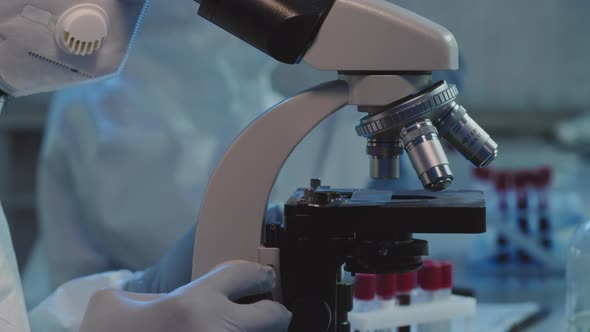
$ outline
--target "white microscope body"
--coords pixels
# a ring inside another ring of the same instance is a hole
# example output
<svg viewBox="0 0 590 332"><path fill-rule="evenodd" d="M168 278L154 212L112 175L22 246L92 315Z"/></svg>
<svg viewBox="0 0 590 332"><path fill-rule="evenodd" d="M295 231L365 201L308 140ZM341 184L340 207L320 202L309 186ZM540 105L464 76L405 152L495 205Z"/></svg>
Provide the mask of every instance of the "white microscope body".
<svg viewBox="0 0 590 332"><path fill-rule="evenodd" d="M193 278L199 278L221 262L239 259L273 265L280 276L278 249L267 249L261 246L262 224L268 200L275 181L284 163L301 140L327 117L348 105L363 107L384 107L431 85L431 71L458 69L458 47L454 36L445 28L411 12L383 0L337 0L325 20L313 44L304 57L304 61L320 70L337 70L342 74L340 79L317 86L283 102L268 111L247 127L229 149L216 169L210 181L202 204L198 221L193 262ZM218 239L229 235L233 240L221 246Z"/></svg>
<svg viewBox="0 0 590 332"><path fill-rule="evenodd" d="M456 87L445 82L432 83L432 71L458 69L458 47L454 36L445 28L413 13L383 0L313 0L331 5L310 45L300 57L277 51L281 47L270 47L276 43L282 45L275 36L268 37L271 46L265 47L256 36L240 37L270 54L277 52L279 59L301 59L317 69L338 71L340 76L338 80L319 85L282 102L259 117L245 129L226 153L210 180L201 208L197 226L193 263L193 278L198 278L219 264L231 260L253 261L272 266L277 274L277 286L273 295L275 300L282 301L287 289L290 295L298 291L288 285L285 276L293 284L293 269L288 275L281 275L281 261L285 270L294 261L292 251L299 252L298 245L288 245L281 255L281 246L265 246L263 221L269 197L277 176L289 156L306 135L326 118L348 105L357 106L359 111L367 114L356 127L357 135L368 138L367 151L371 162L370 173L373 178L399 178L399 157L405 149L425 189L439 192L451 184L453 176L439 138L443 137L477 167L484 167L494 159L497 153L497 145L455 100L458 93ZM320 304L319 310L302 307L292 303L284 303L295 314L289 331L321 331L342 332L351 330L345 314L350 307L340 307L342 297L335 292L336 284L331 281L335 274L329 268L324 275L329 293L323 300L307 302ZM230 10L223 8L217 22L230 32L239 35L239 24L227 24ZM213 0L201 0L210 2L205 11L210 14L221 6ZM315 315L326 308L327 315L315 325ZM232 238L220 245L219 238ZM238 6L256 6L238 1ZM290 0L282 0L274 3L289 3ZM485 213L481 219L485 229ZM475 308L470 301L466 307ZM303 264L304 270L311 266Z"/></svg>

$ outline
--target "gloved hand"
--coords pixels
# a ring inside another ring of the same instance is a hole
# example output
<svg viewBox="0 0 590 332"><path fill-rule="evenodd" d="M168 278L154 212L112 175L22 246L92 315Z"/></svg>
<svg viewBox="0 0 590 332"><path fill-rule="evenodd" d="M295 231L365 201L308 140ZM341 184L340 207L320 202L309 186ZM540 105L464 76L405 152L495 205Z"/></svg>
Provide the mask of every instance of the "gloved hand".
<svg viewBox="0 0 590 332"><path fill-rule="evenodd" d="M168 293L173 291L178 288L187 284L191 281L195 233L195 225L188 230L172 249L153 266L143 271L135 273L133 277L123 287L124 290L135 293L145 293L149 294Z"/></svg>
<svg viewBox="0 0 590 332"><path fill-rule="evenodd" d="M186 285L191 281L195 232L195 226L193 226L157 264L141 272L135 273L132 279L124 285L123 289L130 292L154 294L171 292L182 286ZM265 222L270 223L281 223L283 219L282 207L277 204L270 204L265 215Z"/></svg>
<svg viewBox="0 0 590 332"><path fill-rule="evenodd" d="M143 294L131 293L119 290L103 290L95 293L88 306L80 332L100 332L107 331L116 332L131 331L154 332L172 331L180 332L286 332L291 319L291 313L283 306L275 302L265 300L253 304L243 305L237 304L233 301L246 297L270 292L274 286L275 274L272 268L251 262L236 261L221 265L208 274L169 294Z"/></svg>

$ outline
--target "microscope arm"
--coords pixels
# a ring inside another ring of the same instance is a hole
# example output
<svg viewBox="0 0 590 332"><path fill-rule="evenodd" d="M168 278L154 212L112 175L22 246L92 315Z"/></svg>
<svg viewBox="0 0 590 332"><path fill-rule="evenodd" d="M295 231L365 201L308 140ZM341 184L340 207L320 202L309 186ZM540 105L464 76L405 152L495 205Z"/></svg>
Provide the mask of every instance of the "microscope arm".
<svg viewBox="0 0 590 332"><path fill-rule="evenodd" d="M202 203L198 222L193 260L193 278L197 278L205 274L215 266L225 261L239 259L268 264L269 258L262 258L261 248L262 230L265 211L272 188L281 168L293 150L310 131L326 118L341 109L349 103L349 88L347 82L337 80L317 86L279 104L259 117L245 130L228 150L212 176ZM276 256L269 260L278 260L278 250ZM221 244L222 239L228 239Z"/></svg>

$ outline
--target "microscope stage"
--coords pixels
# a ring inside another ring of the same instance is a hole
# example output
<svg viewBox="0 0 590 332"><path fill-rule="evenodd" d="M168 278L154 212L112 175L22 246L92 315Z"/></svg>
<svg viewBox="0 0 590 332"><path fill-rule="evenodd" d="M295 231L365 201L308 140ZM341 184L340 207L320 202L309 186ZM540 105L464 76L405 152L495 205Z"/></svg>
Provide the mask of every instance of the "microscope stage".
<svg viewBox="0 0 590 332"><path fill-rule="evenodd" d="M385 233L460 233L465 234L486 232L486 212L484 194L478 191L447 191L435 193L423 191L393 191L330 189L323 188L306 195L305 189L298 189L285 205L285 228L293 227L302 230L307 229L316 232L372 232L377 231Z"/></svg>

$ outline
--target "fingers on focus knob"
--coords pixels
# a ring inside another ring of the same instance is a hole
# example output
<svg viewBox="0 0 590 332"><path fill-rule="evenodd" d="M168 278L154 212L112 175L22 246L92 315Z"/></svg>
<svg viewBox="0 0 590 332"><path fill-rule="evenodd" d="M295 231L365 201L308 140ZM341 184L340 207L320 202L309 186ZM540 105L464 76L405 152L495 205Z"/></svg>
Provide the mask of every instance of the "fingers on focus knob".
<svg viewBox="0 0 590 332"><path fill-rule="evenodd" d="M240 261L235 261L220 265L204 277L202 285L219 291L233 301L250 296L271 292L274 286L275 278L275 272L271 267L250 262Z"/></svg>
<svg viewBox="0 0 590 332"><path fill-rule="evenodd" d="M275 332L286 332L291 321L292 315L284 306L276 302L264 300L253 304L245 305L236 305L235 314L233 318L235 323L241 327L246 331Z"/></svg>

